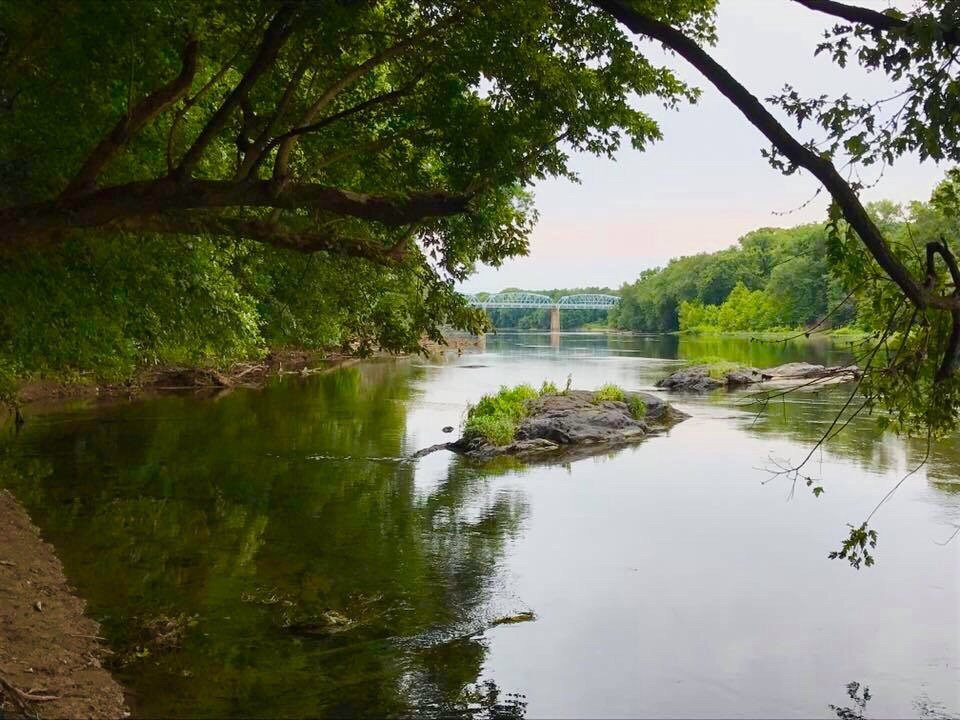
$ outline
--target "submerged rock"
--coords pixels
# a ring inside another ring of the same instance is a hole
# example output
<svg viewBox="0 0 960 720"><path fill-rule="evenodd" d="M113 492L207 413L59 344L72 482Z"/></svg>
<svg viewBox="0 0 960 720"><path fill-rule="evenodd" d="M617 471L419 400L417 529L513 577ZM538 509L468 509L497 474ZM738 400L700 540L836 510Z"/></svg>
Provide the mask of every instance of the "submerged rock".
<svg viewBox="0 0 960 720"><path fill-rule="evenodd" d="M858 379L861 373L857 366L835 367L828 367L801 362L789 363L766 369L761 369L745 366L696 365L680 369L658 382L657 386L665 389L702 392L721 387L742 387L750 385L759 385L771 387L783 387L798 386L809 382L812 388Z"/></svg>
<svg viewBox="0 0 960 720"><path fill-rule="evenodd" d="M326 610L307 619L285 624L284 628L291 633L301 635L324 636L332 635L350 630L356 625L355 621L334 610Z"/></svg>
<svg viewBox="0 0 960 720"><path fill-rule="evenodd" d="M593 391L572 390L566 393L544 396L530 402L528 416L522 420L517 430L514 441L506 445L495 445L481 437L463 437L447 446L451 450L472 458L484 459L506 455L525 457L537 456L567 449L588 448L594 451L639 440L652 432L665 429L688 417L656 396L646 393L625 393L625 401L596 401ZM638 399L643 402L645 410L643 417L635 419L628 403Z"/></svg>

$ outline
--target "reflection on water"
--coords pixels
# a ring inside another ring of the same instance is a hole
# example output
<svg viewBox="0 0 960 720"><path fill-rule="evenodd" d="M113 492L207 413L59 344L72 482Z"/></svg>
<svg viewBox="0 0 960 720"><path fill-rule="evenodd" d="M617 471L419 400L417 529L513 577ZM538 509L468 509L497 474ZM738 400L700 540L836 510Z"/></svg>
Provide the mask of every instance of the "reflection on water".
<svg viewBox="0 0 960 720"><path fill-rule="evenodd" d="M871 418L859 419L815 459L827 493L819 499L799 495L791 503L760 469L770 456L797 459L808 451L844 400L842 387L789 397L758 419L743 393L676 397L692 418L665 435L617 453L556 466L473 465L441 452L410 463L410 451L448 439L441 428L459 424L466 403L504 383L552 381L593 388L607 381L646 390L682 358L717 356L761 366L802 359L834 364L850 358L843 346L572 333L489 336L484 352L431 363L418 360L373 362L306 379L286 379L262 391L236 391L214 399L171 396L106 408L78 407L35 418L4 449L0 478L27 505L117 652L117 677L131 689L135 712L145 716L372 716L418 714L441 717L678 716L800 716L917 715L923 706L956 713L960 635L960 543L938 545L960 521L960 446L955 440L935 446L929 463L876 520L881 536L877 567L859 573L824 558L838 540L926 450L925 445L879 435ZM191 618L179 650L145 646L141 628L158 616ZM853 676L863 682L844 704L835 695ZM496 620L532 610L533 622L498 624ZM314 633L291 632L290 626L320 628Z"/></svg>

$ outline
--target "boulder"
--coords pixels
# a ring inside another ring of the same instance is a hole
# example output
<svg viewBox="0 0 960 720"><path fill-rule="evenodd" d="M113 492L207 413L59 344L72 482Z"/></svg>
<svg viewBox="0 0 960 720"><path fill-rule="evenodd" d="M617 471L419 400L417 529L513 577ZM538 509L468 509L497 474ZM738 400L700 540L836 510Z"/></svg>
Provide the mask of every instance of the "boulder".
<svg viewBox="0 0 960 720"><path fill-rule="evenodd" d="M472 458L485 459L506 455L528 457L568 449L589 448L593 451L601 451L606 447L638 441L652 432L665 429L688 417L656 396L648 393L626 393L625 401L595 401L593 391L572 390L562 394L543 396L531 402L528 416L519 424L514 442L498 447L479 437L464 437L448 445L449 449ZM634 418L627 401L640 398L646 406L643 418Z"/></svg>
<svg viewBox="0 0 960 720"><path fill-rule="evenodd" d="M680 369L657 383L658 388L673 390L703 392L722 387L742 387L756 385L762 387L781 388L808 384L813 388L849 381L858 378L861 373L857 366L829 367L801 362L785 364L762 370L747 366L732 367L718 372L718 366L704 365L695 365Z"/></svg>

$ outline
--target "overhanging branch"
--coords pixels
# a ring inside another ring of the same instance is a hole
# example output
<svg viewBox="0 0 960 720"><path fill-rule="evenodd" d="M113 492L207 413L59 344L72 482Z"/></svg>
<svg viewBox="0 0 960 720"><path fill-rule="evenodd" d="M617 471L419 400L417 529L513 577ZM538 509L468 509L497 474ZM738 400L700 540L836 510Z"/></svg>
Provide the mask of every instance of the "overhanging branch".
<svg viewBox="0 0 960 720"><path fill-rule="evenodd" d="M634 32L659 41L680 55L695 67L786 157L797 166L808 170L826 187L843 211L845 217L879 265L917 307L926 307L929 299L924 289L903 264L889 249L880 231L869 216L856 194L828 159L814 153L794 138L751 93L694 41L675 28L643 14L621 0L594 0L594 4L609 13Z"/></svg>
<svg viewBox="0 0 960 720"><path fill-rule="evenodd" d="M242 207L319 210L393 226L407 225L427 218L467 213L472 195L441 192L411 192L394 195L360 193L320 184L306 183L281 184L266 180L225 181L197 180L181 183L172 178L119 185L74 198L39 203L0 210L0 247L47 240L72 229L98 227L139 216L152 216L169 211Z"/></svg>
<svg viewBox="0 0 960 720"><path fill-rule="evenodd" d="M851 23L865 25L881 31L898 31L908 29L911 21L864 7L845 3L834 0L792 0L809 9L839 18ZM955 28L947 28L940 39L947 45L955 45L960 43L960 35Z"/></svg>
<svg viewBox="0 0 960 720"><path fill-rule="evenodd" d="M908 21L868 8L830 0L792 0L809 9L840 18L852 23L863 24L882 30L895 30L907 27Z"/></svg>
<svg viewBox="0 0 960 720"><path fill-rule="evenodd" d="M186 94L191 86L197 67L198 42L192 38L185 46L182 56L182 68L180 74L174 80L151 93L141 101L124 117L120 119L108 135L103 138L90 154L63 193L63 197L75 196L94 189L97 178L113 157L146 125Z"/></svg>
<svg viewBox="0 0 960 720"><path fill-rule="evenodd" d="M231 115L246 97L261 75L275 64L279 51L293 31L293 19L296 9L293 3L287 2L276 14L265 32L255 58L239 82L227 96L205 126L181 160L176 170L176 176L181 181L188 180L207 147L224 127Z"/></svg>

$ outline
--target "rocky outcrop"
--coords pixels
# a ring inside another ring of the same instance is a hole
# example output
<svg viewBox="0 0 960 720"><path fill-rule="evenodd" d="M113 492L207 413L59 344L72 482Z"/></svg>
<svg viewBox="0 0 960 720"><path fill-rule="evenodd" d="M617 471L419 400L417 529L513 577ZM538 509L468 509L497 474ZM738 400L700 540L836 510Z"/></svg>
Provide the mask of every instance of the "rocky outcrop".
<svg viewBox="0 0 960 720"><path fill-rule="evenodd" d="M656 396L646 393L626 393L625 401L595 401L593 392L572 390L563 394L544 396L531 402L528 415L519 425L514 442L499 447L480 437L464 437L447 445L448 449L472 458L485 459L506 455L530 458L567 450L597 452L609 447L637 441L653 432L666 429L688 417ZM630 408L631 401L641 400L644 404L644 415L639 418L634 418Z"/></svg>
<svg viewBox="0 0 960 720"><path fill-rule="evenodd" d="M854 380L860 376L860 371L856 366L830 367L799 362L786 364L762 370L746 366L695 365L680 369L657 383L662 389L702 392L722 387L734 388L755 385L772 388L783 388L808 384L813 388Z"/></svg>

